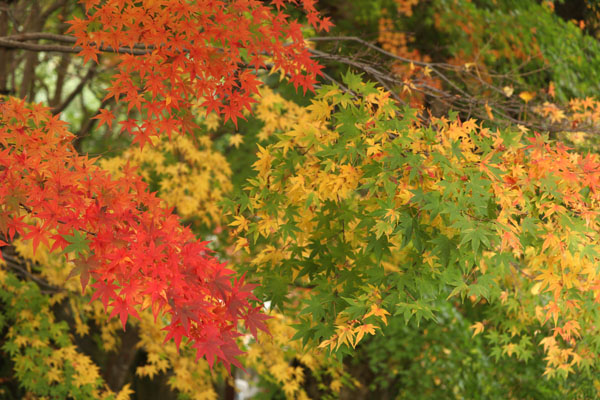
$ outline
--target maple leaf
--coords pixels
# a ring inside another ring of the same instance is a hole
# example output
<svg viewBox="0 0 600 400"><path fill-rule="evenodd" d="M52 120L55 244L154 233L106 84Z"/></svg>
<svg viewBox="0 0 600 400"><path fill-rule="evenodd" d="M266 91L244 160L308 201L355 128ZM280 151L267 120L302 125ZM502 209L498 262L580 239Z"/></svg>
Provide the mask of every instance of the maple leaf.
<svg viewBox="0 0 600 400"><path fill-rule="evenodd" d="M211 370L216 359L227 359L226 355L222 352L222 347L224 343L223 339L220 337L220 333L217 327L209 325L210 326L205 327L202 338L197 341L191 346L196 349L196 359L204 357L208 363Z"/></svg>
<svg viewBox="0 0 600 400"><path fill-rule="evenodd" d="M68 276L67 275L67 280L73 277L78 274L80 274L80 281L82 289L82 294L84 294L90 277L90 270L95 268L100 265L92 256L87 259L83 260L78 259L74 260L75 266L70 272Z"/></svg>
<svg viewBox="0 0 600 400"><path fill-rule="evenodd" d="M95 48L90 45L84 45L78 55L83 57L84 59L83 63L84 65L91 59L98 63L98 57L99 51Z"/></svg>
<svg viewBox="0 0 600 400"><path fill-rule="evenodd" d="M33 253L35 254L40 243L42 243L49 247L48 236L48 231L41 226L37 224L29 227L29 232L23 236L23 239L31 239L33 247Z"/></svg>
<svg viewBox="0 0 600 400"><path fill-rule="evenodd" d="M248 229L248 225L250 221L245 218L244 216L240 215L234 217L234 221L230 223L229 222L229 226L237 226L237 230L240 231L244 231Z"/></svg>
<svg viewBox="0 0 600 400"><path fill-rule="evenodd" d="M118 314L122 325L124 332L126 329L126 325L128 317L130 314L138 318L140 317L137 312L128 302L124 300L120 297L117 297L108 305L113 308L109 316L111 319Z"/></svg>
<svg viewBox="0 0 600 400"><path fill-rule="evenodd" d="M207 117L211 112L215 111L217 114L220 114L222 106L221 102L217 100L214 96L208 96L205 100L201 105L201 106L206 108L206 113Z"/></svg>
<svg viewBox="0 0 600 400"><path fill-rule="evenodd" d="M167 331L167 334L165 338L163 343L167 343L169 340L173 339L176 345L177 350L179 351L180 345L182 339L186 334L186 333L182 325L176 324L171 323L171 324L162 329Z"/></svg>
<svg viewBox="0 0 600 400"><path fill-rule="evenodd" d="M137 129L139 130L133 132L133 143L138 143L141 150L142 149L143 149L146 143L150 143L150 146L152 146L152 142L151 137L154 136L152 131L149 129Z"/></svg>
<svg viewBox="0 0 600 400"><path fill-rule="evenodd" d="M224 116L224 122L226 122L230 119L231 119L237 129L237 119L240 118L244 119L244 118L239 107L240 106L230 104L228 105L224 105L222 108L221 112Z"/></svg>
<svg viewBox="0 0 600 400"><path fill-rule="evenodd" d="M365 324L357 326L355 329L354 327L353 333L356 334L355 343L354 341L353 347L355 347L357 343L361 341L365 334L369 334L374 335L375 333L375 329L380 329L378 326L370 324Z"/></svg>
<svg viewBox="0 0 600 400"><path fill-rule="evenodd" d="M472 337L474 337L479 334L483 332L484 328L484 326L482 322L477 322L472 325L469 328L473 330L473 334Z"/></svg>
<svg viewBox="0 0 600 400"><path fill-rule="evenodd" d="M95 115L97 116L92 117L92 119L97 119L99 120L98 127L102 126L105 122L107 124L110 129L112 127L112 123L115 117L114 116L112 112L106 109L99 109L99 114Z"/></svg>
<svg viewBox="0 0 600 400"><path fill-rule="evenodd" d="M89 23L90 22L86 19L82 19L75 16L72 20L66 22L71 26L67 29L66 33L70 33L72 32L74 36L78 38L78 40L84 35Z"/></svg>
<svg viewBox="0 0 600 400"><path fill-rule="evenodd" d="M100 280L90 285L96 290L92 294L90 302L91 302L97 299L100 299L106 311L108 307L110 299L116 298L116 291L114 291L120 287L112 282L107 282Z"/></svg>
<svg viewBox="0 0 600 400"><path fill-rule="evenodd" d="M79 257L85 253L89 252L89 245L90 241L87 239L85 234L77 230L73 230L73 235L63 235L64 240L70 244L63 249L62 254L74 253L75 257Z"/></svg>
<svg viewBox="0 0 600 400"><path fill-rule="evenodd" d="M8 243L0 239L0 261L4 260L2 252L2 247L4 247L8 245Z"/></svg>
<svg viewBox="0 0 600 400"><path fill-rule="evenodd" d="M133 136L134 129L139 129L139 126L137 121L132 119L128 119L124 121L120 121L119 124L122 125L121 132L126 131L130 134L132 134Z"/></svg>
<svg viewBox="0 0 600 400"><path fill-rule="evenodd" d="M349 344L353 347L355 347L355 334L352 326L343 324L345 325L338 325L336 329L337 340L337 344L335 348L337 350L343 344L347 345Z"/></svg>
<svg viewBox="0 0 600 400"><path fill-rule="evenodd" d="M285 0L271 0L271 3L275 5L278 11L282 8L285 8Z"/></svg>
<svg viewBox="0 0 600 400"><path fill-rule="evenodd" d="M555 86L553 82L551 81L549 84L548 89L548 93L553 99L556 96L555 91Z"/></svg>
<svg viewBox="0 0 600 400"><path fill-rule="evenodd" d="M231 373L230 365L232 364L244 372L247 371L237 359L236 357L244 353L239 349L239 348L234 340L230 337L226 337L222 346L220 347L224 357L221 360L227 371Z"/></svg>
<svg viewBox="0 0 600 400"><path fill-rule="evenodd" d="M265 332L269 332L267 325L264 322L272 317L265 315L262 311L262 307L258 306L260 307L251 308L246 315L244 321L246 328L248 328L254 337L257 338L257 331L261 330Z"/></svg>
<svg viewBox="0 0 600 400"><path fill-rule="evenodd" d="M229 141L229 145L231 146L235 146L237 149L243 142L243 137L240 133L230 136Z"/></svg>
<svg viewBox="0 0 600 400"><path fill-rule="evenodd" d="M335 25L331 22L330 17L323 17L319 22L319 28L320 30L324 30L325 32L329 32L330 28L334 26Z"/></svg>
<svg viewBox="0 0 600 400"><path fill-rule="evenodd" d="M386 315L391 315L384 309L379 307L375 304L372 304L371 307L370 311L366 314L364 315L363 319L365 319L372 315L376 316L382 319L383 323L387 325L387 320Z"/></svg>
<svg viewBox="0 0 600 400"><path fill-rule="evenodd" d="M525 103L529 103L535 96L536 94L533 92L528 92L524 91L519 94L519 96Z"/></svg>

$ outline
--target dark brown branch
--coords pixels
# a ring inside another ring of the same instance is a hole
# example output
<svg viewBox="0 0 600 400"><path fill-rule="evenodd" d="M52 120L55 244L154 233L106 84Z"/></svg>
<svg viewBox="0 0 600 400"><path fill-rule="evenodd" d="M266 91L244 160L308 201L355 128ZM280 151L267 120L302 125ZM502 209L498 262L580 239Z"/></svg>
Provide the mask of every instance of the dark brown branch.
<svg viewBox="0 0 600 400"><path fill-rule="evenodd" d="M25 33L7 36L3 37L3 39L15 41L41 40L45 40L58 42L63 43L75 44L77 40L74 36L42 32L28 32ZM132 47L136 49L149 50L154 49L154 46L148 46L144 44L138 43Z"/></svg>
<svg viewBox="0 0 600 400"><path fill-rule="evenodd" d="M34 282L43 289L47 292L57 293L62 291L66 289L58 287L52 285L43 279L29 272L25 264L26 260L19 257L8 254L4 251L2 251L2 255L7 266L19 275L26 279L30 280Z"/></svg>
<svg viewBox="0 0 600 400"><path fill-rule="evenodd" d="M306 38L307 41L311 41L315 42L322 41L353 41L358 43L364 46L372 49L391 58L407 63L411 63L418 66L427 66L433 68L436 64L413 60L403 57L396 55L385 50L369 42L364 40L357 37L349 36L333 36L329 37L314 37Z"/></svg>
<svg viewBox="0 0 600 400"><path fill-rule="evenodd" d="M480 76L479 71L471 68L442 63L432 63L414 60L396 55L360 38L351 36L338 36L334 37L318 37L306 38L310 42L335 42L350 41L360 44L365 49L374 51L391 59L427 68L431 74L443 82L447 89L439 89L423 81L405 82L380 65L375 65L372 60L364 61L360 59L362 52L355 52L352 57L320 50L309 50L314 58L344 64L365 72L391 93L396 101L403 102L396 87L408 88L436 100L450 108L468 115L473 115L482 120L490 119L484 109L485 104L491 106L501 122L520 124L535 130L564 131L565 126L548 126L541 120L525 121L518 118L524 107L503 97L502 84L497 85L487 82ZM79 53L83 48L56 44L27 43L27 41L42 40L73 44L77 41L73 36L39 32L30 32L0 37L0 48L7 48L50 52ZM98 51L103 52L138 55L146 55L155 48L138 43L131 48L121 47L116 50L108 46L101 46ZM483 87L495 93L499 99L487 96L482 98L465 90L461 84L471 77ZM486 77L511 81L512 76L493 74L486 71ZM80 133L85 135L93 124L86 124ZM325 78L339 85L333 77L325 74ZM81 82L77 89L82 90L85 83ZM444 72L451 72L457 76L452 77ZM582 127L578 127L579 131L587 131ZM73 101L69 96L68 102Z"/></svg>
<svg viewBox="0 0 600 400"><path fill-rule="evenodd" d="M33 51L40 52L50 52L73 53L78 53L82 51L82 47L78 46L73 47L61 45L43 44L36 44L12 40L4 38L0 38L0 47ZM104 52L122 54L143 55L151 53L151 49L146 50L138 49L132 49L121 47L116 50L109 46L101 46L99 49L100 52Z"/></svg>
<svg viewBox="0 0 600 400"><path fill-rule="evenodd" d="M63 53L60 58L59 64L56 70L57 77L53 95L48 104L52 107L57 107L58 104L60 104L63 93L63 90L70 63L72 57L67 54ZM50 98L50 94L48 94L48 98Z"/></svg>
<svg viewBox="0 0 600 400"><path fill-rule="evenodd" d="M88 70L85 76L81 80L78 85L67 97L61 104L56 107L52 109L52 113L55 114L61 113L81 92L90 79L95 75L97 64L93 63L91 67Z"/></svg>

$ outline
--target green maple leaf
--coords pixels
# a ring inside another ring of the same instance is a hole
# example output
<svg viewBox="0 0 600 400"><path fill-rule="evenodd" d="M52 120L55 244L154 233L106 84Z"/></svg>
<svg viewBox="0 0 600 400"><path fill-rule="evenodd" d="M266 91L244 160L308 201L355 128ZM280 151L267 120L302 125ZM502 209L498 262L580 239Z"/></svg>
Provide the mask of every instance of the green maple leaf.
<svg viewBox="0 0 600 400"><path fill-rule="evenodd" d="M63 235L63 237L66 241L70 243L63 251L62 254L73 252L76 257L80 257L83 253L89 252L89 241L84 233L74 230L72 235Z"/></svg>

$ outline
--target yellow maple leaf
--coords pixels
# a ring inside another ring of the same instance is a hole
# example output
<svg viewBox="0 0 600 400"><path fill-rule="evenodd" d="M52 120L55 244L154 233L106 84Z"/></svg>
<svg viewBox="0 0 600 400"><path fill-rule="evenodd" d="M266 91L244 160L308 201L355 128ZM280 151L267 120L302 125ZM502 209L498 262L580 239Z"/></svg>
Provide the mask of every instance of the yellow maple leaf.
<svg viewBox="0 0 600 400"><path fill-rule="evenodd" d="M238 133L231 136L230 135L229 141L229 145L231 146L235 146L237 149L243 142L243 136L240 134Z"/></svg>
<svg viewBox="0 0 600 400"><path fill-rule="evenodd" d="M475 322L474 324L469 327L469 328L473 330L473 334L472 337L474 337L484 331L484 326L482 322Z"/></svg>
<svg viewBox="0 0 600 400"><path fill-rule="evenodd" d="M332 351L335 346L335 335L333 338L325 340L319 344L318 348L323 348L329 346Z"/></svg>
<svg viewBox="0 0 600 400"><path fill-rule="evenodd" d="M365 319L372 315L374 315L382 319L382 320L387 326L387 320L386 315L391 315L384 309L379 307L375 304L372 304L371 307L370 311L366 314L364 315L363 319Z"/></svg>
<svg viewBox="0 0 600 400"><path fill-rule="evenodd" d="M311 105L306 108L307 110L311 112L315 120L325 120L330 118L331 113L333 109L333 106L329 104L327 100L313 100Z"/></svg>
<svg viewBox="0 0 600 400"><path fill-rule="evenodd" d="M56 382L60 382L63 379L61 370L57 368L52 368L47 372L46 377L50 383Z"/></svg>
<svg viewBox="0 0 600 400"><path fill-rule="evenodd" d="M540 292L542 288L542 282L537 282L537 283L533 285L533 286L530 290L530 291L532 294L537 296Z"/></svg>
<svg viewBox="0 0 600 400"><path fill-rule="evenodd" d="M237 230L242 231L244 231L248 229L248 225L249 221L244 216L240 215L234 217L234 221L230 223L229 222L229 226L238 226Z"/></svg>
<svg viewBox="0 0 600 400"><path fill-rule="evenodd" d="M132 393L133 395L134 391L130 388L130 384L128 383L123 386L123 387L119 392L116 397L116 400L129 400Z"/></svg>
<svg viewBox="0 0 600 400"><path fill-rule="evenodd" d="M356 334L355 342L353 347L355 347L358 342L364 337L365 333L367 333L373 335L375 334L375 329L379 329L379 327L375 325L371 324L364 324L354 328L353 333Z"/></svg>
<svg viewBox="0 0 600 400"><path fill-rule="evenodd" d="M391 209L388 209L385 215L385 217L389 219L392 223L394 223L399 220L400 215L395 209L389 208Z"/></svg>
<svg viewBox="0 0 600 400"><path fill-rule="evenodd" d="M248 249L249 243L247 239L245 239L247 238L241 237L236 241L235 248L235 252L240 251L238 250L243 249L247 252L249 252L249 247Z"/></svg>
<svg viewBox="0 0 600 400"><path fill-rule="evenodd" d="M266 177L271 167L271 163L273 159L273 157L268 150L258 144L258 150L257 155L258 159L253 165L254 169L258 171L261 177Z"/></svg>
<svg viewBox="0 0 600 400"><path fill-rule="evenodd" d="M487 102L486 102L484 106L487 114L490 119L490 120L494 120L494 115L493 115L491 107L489 106Z"/></svg>
<svg viewBox="0 0 600 400"><path fill-rule="evenodd" d="M342 383L340 379L336 379L331 382L330 387L334 393L335 391L336 393L340 391L342 386Z"/></svg>
<svg viewBox="0 0 600 400"><path fill-rule="evenodd" d="M519 95L520 98L527 103L532 100L535 96L536 94L533 92L522 91Z"/></svg>
<svg viewBox="0 0 600 400"><path fill-rule="evenodd" d="M350 344L353 348L355 345L353 328L349 325L339 325L337 328L337 342L336 351L340 346L342 344Z"/></svg>
<svg viewBox="0 0 600 400"><path fill-rule="evenodd" d="M432 76L430 75L432 71L432 70L429 66L425 66L424 71L423 71L425 76L430 77Z"/></svg>
<svg viewBox="0 0 600 400"><path fill-rule="evenodd" d="M18 336L14 339L14 343L19 347L21 347L27 344L28 340L28 338L24 336Z"/></svg>
<svg viewBox="0 0 600 400"><path fill-rule="evenodd" d="M548 89L548 93L553 99L555 96L555 86L553 82L550 82Z"/></svg>

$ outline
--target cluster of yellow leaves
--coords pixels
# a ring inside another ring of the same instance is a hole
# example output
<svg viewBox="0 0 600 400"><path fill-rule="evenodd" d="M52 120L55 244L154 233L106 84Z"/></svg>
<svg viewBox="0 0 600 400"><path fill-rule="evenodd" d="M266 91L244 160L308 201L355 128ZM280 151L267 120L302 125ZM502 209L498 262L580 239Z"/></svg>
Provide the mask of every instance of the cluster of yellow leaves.
<svg viewBox="0 0 600 400"><path fill-rule="evenodd" d="M320 343L318 347L323 348L329 347L331 351L337 350L342 344L351 346L355 348L357 344L361 341L366 334L375 335L377 329L381 327L364 321L371 316L377 316L387 326L387 316L390 313L376 304L372 304L369 312L364 315L361 319L363 321L355 320L350 320L343 314L339 314L336 323L336 333L330 338Z"/></svg>
<svg viewBox="0 0 600 400"><path fill-rule="evenodd" d="M258 374L271 376L277 384L281 386L287 399L305 400L310 398L305 389L306 372L311 371L314 377L318 377L324 373L328 375L331 380L328 386L322 382L318 386L337 395L342 387L343 365L322 353L316 352L303 348L300 342L291 340L296 331L291 327L293 321L279 313L271 312L272 318L266 321L271 335L260 332L257 341L249 344L246 361L248 366L255 370ZM300 364L296 366L291 365L294 359Z"/></svg>
<svg viewBox="0 0 600 400"><path fill-rule="evenodd" d="M593 353L581 338L599 335L597 327L589 321L578 299L591 295L600 301L600 278L594 266L598 260L589 249L600 250L598 221L600 198L597 157L570 153L561 145L551 146L541 138L533 138L530 146L522 136L528 129L521 127L507 135L489 130L472 120L464 121L433 118L435 141L418 125L410 127L406 150L422 157L417 179L409 179L411 168L397 169L393 179L396 190L394 204L399 208L408 204L415 191L438 192L450 201L459 194L444 191L442 181L465 181L470 178L462 173L476 169L489 181L493 197L498 202L493 223L499 240L485 253L474 271L483 274L491 267L487 262L495 254L509 252L520 262L507 268L512 270L504 279L505 288L500 299L510 315L517 323L507 328L511 338L526 334L526 326L553 324L557 350L545 345L549 374L565 364L565 353L578 365L590 365ZM262 210L260 194L249 199L257 213L258 234L268 238L278 237L279 242L257 249L255 263L264 269L273 268L292 257L289 248L299 249L303 257L310 254L309 243L320 241L317 222L320 202L349 200L354 203L346 207L366 213L381 211L376 201L368 201L371 192L358 192L357 188L364 184L363 167L385 153L388 142L399 133L373 131L369 125L357 126L367 147L368 158L352 163L343 160L324 160L316 155L330 143L336 143L341 137L327 125L336 107L345 107L338 101L352 101L361 109L373 110L374 114L385 112L388 99L383 91L360 99L340 100L333 91L318 98L305 111L292 113L286 125L290 128L279 132L280 141L273 146L261 147L254 168L258 171L257 188L285 194L282 209L293 208L298 212L290 217L282 211L276 215ZM399 214L392 207L372 228L358 227L358 221L350 221L339 227L350 252L365 249L367 229L372 229L378 238L385 234L395 246L390 257L381 262L387 273L401 273L397 266L411 257L422 257L415 261L435 274L440 266L436 257L430 254L415 255L410 243L402 245L390 234ZM360 321L348 321L340 314L335 334L319 345L334 350L342 345L355 346L367 334L374 334L376 328ZM592 99L571 101L567 115L580 121L597 122L600 105ZM276 152L299 151L303 159L286 178L277 180L273 168ZM451 240L459 231L444 224L438 214L424 230L438 230ZM293 238L277 236L278 229L291 223L300 228ZM233 224L239 233L247 232L251 220L237 215ZM475 141L484 139L492 145L484 159ZM541 240L540 244L523 245L528 230ZM503 352L510 356L519 351L516 343L506 343ZM435 158L441 156L454 167L443 172ZM277 113L275 102L262 110L266 119ZM564 117L546 104L546 111L560 122ZM489 320L484 327L491 331L505 328ZM354 269L349 257L347 261L335 266L340 269ZM475 336L484 330L483 322L471 326ZM520 93L524 102L532 101L534 93ZM238 249L249 247L246 239L238 244ZM590 186L589 198L584 199L583 194ZM427 211L419 208L420 215L427 216ZM530 296L522 296L523 290L530 291Z"/></svg>
<svg viewBox="0 0 600 400"><path fill-rule="evenodd" d="M565 106L552 103L547 101L540 105L533 107L533 111L537 113L541 118L545 119L547 124L553 127L560 139L577 150L585 152L591 149L597 149L600 145L600 141L595 133L600 125L600 102L594 98L589 97L582 99L573 99ZM551 91L552 87L549 87L549 94L552 95Z"/></svg>
<svg viewBox="0 0 600 400"><path fill-rule="evenodd" d="M561 373L565 375L574 372L572 367L581 365L582 357L571 348L561 348L561 347L554 336L549 336L542 339L540 343L542 344L547 355L546 359L548 366L543 374L552 377L557 373ZM589 358L590 354L586 354L586 358Z"/></svg>
<svg viewBox="0 0 600 400"><path fill-rule="evenodd" d="M273 157L269 150L259 145L258 160L252 165L258 173L257 179L264 184L270 183L272 189L282 189L285 193L290 205L304 204L309 197L313 196L320 201L330 200L338 202L347 198L357 188L361 181L361 172L349 162L333 163L326 169L321 168L321 162L315 154L321 145L326 145L336 140L339 134L327 128L321 120L330 118L331 108L326 102L318 101L304 109L292 103L287 102L279 96L263 89L261 101L257 106L257 116L265 124L258 137L268 138L274 132L280 133L282 138L275 146L286 152L289 148L299 146L307 151L310 156L300 165L296 175L281 183L271 183L271 166ZM274 218L266 213L258 213L259 232L266 238L276 231L283 220L284 209L281 209L282 218ZM314 214L309 208L297 216L296 222L305 229L298 234L298 242L306 243L308 236L302 232L312 232L314 225ZM266 247L252 262L259 264L267 260L275 261L285 257L285 243L281 246ZM237 216L230 225L236 227L235 234L246 230L248 222L243 216ZM373 104L390 100L381 93L379 95L371 98ZM238 249L246 246L248 242L243 240L236 245ZM252 201L257 205L260 200L256 196Z"/></svg>
<svg viewBox="0 0 600 400"><path fill-rule="evenodd" d="M544 348L547 354L548 367L546 373L553 374L557 369L570 373L572 364L591 363L592 353L586 344L577 340L582 336L593 337L600 333L598 329L586 316L582 301L591 294L598 300L599 277L596 266L598 262L597 253L600 248L600 241L596 233L600 228L597 217L600 204L600 195L596 189L598 157L594 155L583 156L575 153L568 153L562 144L552 149L538 137L527 150L523 148L504 153L501 168L505 169L504 182L495 184L494 189L501 200L498 221L503 233L502 250L509 249L517 254L523 254L523 265L515 267L526 277L533 277L538 283L532 286L531 291L533 295L547 294L545 304L536 306L534 314L524 310L530 317L535 315L542 325L551 320L555 326L552 340L544 338ZM511 217L530 209L528 198L538 185L542 186L550 176L553 180L553 194L546 193L538 197L533 204L541 218L536 227L539 238L544 240L541 247L528 246L524 249L517 238L523 235L523 223ZM590 189L589 198L585 199L581 194ZM567 353L572 361L567 363Z"/></svg>
<svg viewBox="0 0 600 400"><path fill-rule="evenodd" d="M49 300L52 305L68 300L72 317L75 323L75 332L80 336L85 336L89 334L89 326L87 322L90 318L99 328L104 351L117 350L118 333L122 331L121 323L117 320L109 317L100 302L87 302L81 296L81 284L78 278L70 278L70 274L75 265L72 261L65 262L64 258L56 254L51 253L45 244L40 244L34 254L32 241L17 239L12 243L18 255L25 259L43 266L39 272L39 276L52 286L63 289L57 292L52 293ZM90 291L92 287L88 286L86 292ZM52 246L52 239L48 245Z"/></svg>
<svg viewBox="0 0 600 400"><path fill-rule="evenodd" d="M179 136L175 137L170 140L161 140L154 138L152 142L154 146L145 146L143 150L133 147L128 149L119 157L101 160L101 166L113 174L118 176L126 165L136 166L140 167L139 173L149 182L158 179L160 197L170 205L176 207L177 213L185 218L194 218L205 224L209 225L220 222L220 212L218 204L232 188L231 181L231 170L229 164L223 154L213 149L212 141L208 135L200 135L194 138Z"/></svg>
<svg viewBox="0 0 600 400"><path fill-rule="evenodd" d="M140 339L137 346L147 352L147 360L146 365L137 367L136 374L141 377L153 378L159 374L170 373L171 375L168 381L170 387L194 400L217 400L218 396L213 387L213 379L207 363L204 359L196 360L194 352L183 348L179 352L173 340L163 344L164 336L164 323L161 319L155 321L151 311L147 309L140 313L140 318L138 322Z"/></svg>
<svg viewBox="0 0 600 400"><path fill-rule="evenodd" d="M43 361L48 370L44 373L39 372L39 380L45 382L49 385L65 382L67 367L70 371L68 377L73 387L78 388L89 385L95 398L102 399L114 396L120 400L128 400L131 393L128 385L124 386L119 393L112 392L107 386L101 387L98 382L101 382L100 370L90 357L82 353L72 344L59 346L55 341L56 337L41 336L41 324L52 325L57 323L53 313L48 306L44 306L40 313L34 313L27 309L22 310L18 315L14 325L10 326L5 338L12 341L23 351L17 354L12 360L15 365L13 370L17 373L29 370L35 373L36 363L31 357L37 357L24 350L29 348L38 350L40 354L49 354ZM28 301L23 298L25 286L20 289L7 285L5 281L6 274L0 267L0 290L13 293L12 302L9 306L16 306L17 302ZM42 258L48 257L48 261L53 264L56 260L39 248L35 256ZM17 241L17 247L26 252L31 251L31 247ZM75 393L69 393L69 396L74 397Z"/></svg>
<svg viewBox="0 0 600 400"><path fill-rule="evenodd" d="M535 107L534 110L545 118L548 118L552 124L560 123L567 118L564 111L560 107L555 104L548 102L544 102L543 105Z"/></svg>
<svg viewBox="0 0 600 400"><path fill-rule="evenodd" d="M261 109L260 118L264 120L268 136L275 130L269 121L280 121L276 124L280 139L273 147L260 147L257 154L258 159L253 167L258 173L257 182L260 187L284 193L284 206L276 217L260 209L261 199L259 193L250 198L251 206L258 210L256 216L259 235L272 240L282 225L290 222L285 214L285 209L293 207L298 211L292 222L301 229L294 236L273 244L265 246L253 254L252 263L260 268L270 268L291 257L288 248L292 245L305 248L304 253L309 254L309 242L317 238L317 206L304 207L308 203L322 204L327 201L339 202L350 199L356 204L351 208L361 208L366 213L379 210L377 202L356 195L357 188L366 182L362 172L362 165L351 164L350 160L327 161L325 168L317 153L325 147L339 139L339 134L327 127L335 104L333 98L339 91L333 90L316 100L302 112L296 110L285 115L287 122L280 122L281 99L275 100L268 92L256 107ZM439 133L440 140L432 148L421 129L411 128L411 146L406 150L426 157L421 173L423 177L418 183L410 183L410 169L406 168L398 172L394 202L398 208L408 204L416 189L442 191L438 184L443 175L437 166L426 166L433 163L432 149L440 152L459 165L469 165L477 159L476 146L469 136L476 130L484 134L490 134L475 124L473 120L463 122L440 119L434 122L440 126ZM299 149L303 154L303 161L296 166L293 174L280 181L273 180L273 152L279 151L286 152L290 148ZM367 155L371 160L380 157L384 148L397 132L372 132L368 123L357 127L362 133L362 139L367 145ZM386 92L380 90L361 99L352 100L358 106L374 110L374 117L396 118L395 114L387 112L387 107L392 101ZM357 253L366 247L367 228L358 228L358 220L348 221L343 230L343 240ZM235 250L248 249L249 243L246 237L238 238L246 232L251 221L242 215L235 215L230 225L235 228L233 233L237 238ZM391 271L396 270L397 261L405 262L410 252L399 239L389 237L396 246L390 259L381 261L385 269ZM372 228L378 236L391 234L392 224L397 222L398 215L394 209L390 209L378 225ZM439 229L450 237L454 236L454 229L445 225L438 214L426 229ZM424 262L432 271L437 271L440 266L436 257L430 254ZM353 268L352 261L348 258L347 262L340 264L338 268ZM457 159L453 146L457 143L463 156Z"/></svg>
<svg viewBox="0 0 600 400"><path fill-rule="evenodd" d="M328 375L332 382L328 385L320 383L322 389L338 393L342 385L343 365L320 353L304 349L300 342L291 340L295 333L290 321L281 314L271 312L272 318L267 321L270 334L260 332L257 342L248 337L243 340L247 343L247 352L243 361L244 365L264 377L271 377L274 383L280 386L288 399L310 399L309 395L304 388L307 370L313 372L315 376ZM218 396L214 389L213 378L205 360L196 360L194 354L183 349L178 352L174 343L162 343L163 335L161 321L155 322L151 313L143 311L139 322L140 340L138 346L147 353L147 364L137 368L137 376L152 378L159 374L169 372L171 376L168 382L171 388L196 400L216 400ZM294 361L299 362L298 366L292 365Z"/></svg>
<svg viewBox="0 0 600 400"><path fill-rule="evenodd" d="M259 141L266 141L273 133L287 131L294 128L293 122L302 118L307 114L307 110L292 101L286 100L280 95L274 92L266 86L262 86L259 90L259 94L256 98L258 102L253 108L254 115L264 123L264 125L258 134Z"/></svg>

